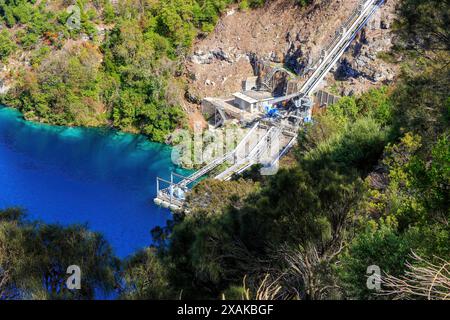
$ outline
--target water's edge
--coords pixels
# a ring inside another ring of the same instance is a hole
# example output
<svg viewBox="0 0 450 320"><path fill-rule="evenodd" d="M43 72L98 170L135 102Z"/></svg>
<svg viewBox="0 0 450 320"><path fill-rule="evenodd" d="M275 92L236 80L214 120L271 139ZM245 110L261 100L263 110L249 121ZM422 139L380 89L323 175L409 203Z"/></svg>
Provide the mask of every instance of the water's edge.
<svg viewBox="0 0 450 320"><path fill-rule="evenodd" d="M142 248L151 244L150 230L156 226L164 226L171 217L170 212L153 205L153 199L156 194L156 175L168 179L172 170L185 175L189 172L178 167L171 162L171 146L151 142L143 136L102 128L61 127L26 121L17 109L0 106L0 208L19 206L26 208L30 219L62 224L87 223L90 229L103 233L115 250L119 257L124 257Z"/></svg>

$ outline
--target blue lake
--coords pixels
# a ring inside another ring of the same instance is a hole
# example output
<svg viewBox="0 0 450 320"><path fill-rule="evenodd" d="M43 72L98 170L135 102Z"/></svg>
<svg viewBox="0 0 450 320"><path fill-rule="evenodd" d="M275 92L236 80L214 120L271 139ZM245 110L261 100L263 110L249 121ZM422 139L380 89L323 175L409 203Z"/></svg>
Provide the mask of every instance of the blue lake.
<svg viewBox="0 0 450 320"><path fill-rule="evenodd" d="M49 126L24 121L20 113L13 109L0 107L0 209L15 206L26 208L28 219L60 224L87 223L91 230L101 232L111 244L119 257L125 257L142 248L151 244L151 229L157 226L164 226L171 217L171 213L154 205L153 200L156 193L156 175L168 179L171 171L186 174L171 162L171 148L165 145L149 142L144 136L121 133L105 129L73 128Z"/></svg>

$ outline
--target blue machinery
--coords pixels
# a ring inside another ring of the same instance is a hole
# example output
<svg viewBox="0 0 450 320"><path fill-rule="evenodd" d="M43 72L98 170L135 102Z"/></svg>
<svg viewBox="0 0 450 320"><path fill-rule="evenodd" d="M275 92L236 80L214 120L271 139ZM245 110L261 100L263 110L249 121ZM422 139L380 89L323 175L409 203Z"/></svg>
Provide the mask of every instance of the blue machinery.
<svg viewBox="0 0 450 320"><path fill-rule="evenodd" d="M281 115L276 105L272 105L268 104L264 106L264 110L266 117L271 118L275 118Z"/></svg>
<svg viewBox="0 0 450 320"><path fill-rule="evenodd" d="M359 32L367 23L379 7L383 4L385 0L361 0L357 7L339 29L333 39L322 51L319 59L308 67L308 73L312 72L302 87L299 92L270 100L264 108L266 118L272 119L289 118L295 119L296 126L312 120L312 101L310 96L333 66L342 55ZM255 159L266 149L271 147L270 142L283 134L282 129L275 126L269 127L261 138L251 139L260 126L259 121L247 134L233 151L212 161L191 176L185 177L172 173L170 181L157 177L157 195L154 201L157 205L174 210L180 210L183 206L186 195L189 191L188 185L194 185L201 177L206 175L223 163L230 161L235 163L214 178L227 181L234 173L241 173L255 163ZM277 163L282 156L295 144L296 136L294 136L274 158L272 164ZM295 109L283 115L276 106L281 102L293 101ZM237 159L237 155L244 145L248 145L252 140L255 144L250 152L241 159ZM176 183L175 179L182 179ZM268 82L268 86L273 85ZM167 187L162 187L163 183Z"/></svg>

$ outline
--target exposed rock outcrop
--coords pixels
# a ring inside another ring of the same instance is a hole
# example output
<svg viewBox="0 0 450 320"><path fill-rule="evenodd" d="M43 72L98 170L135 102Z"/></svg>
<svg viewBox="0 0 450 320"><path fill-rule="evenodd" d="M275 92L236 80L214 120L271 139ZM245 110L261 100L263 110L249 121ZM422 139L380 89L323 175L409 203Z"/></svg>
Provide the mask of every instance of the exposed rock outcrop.
<svg viewBox="0 0 450 320"><path fill-rule="evenodd" d="M338 87L340 92L339 93L344 95L361 93L371 87L392 82L395 78L399 71L398 63L392 63L386 59L395 41L394 36L390 28L395 18L395 6L398 1L390 0L384 5L371 20L355 40L333 70L333 74L327 77L327 82Z"/></svg>
<svg viewBox="0 0 450 320"><path fill-rule="evenodd" d="M226 96L240 90L244 79L256 75L260 81L264 74L275 66L283 66L300 76L320 55L321 50L331 41L337 30L357 5L360 0L317 0L314 5L304 8L297 6L290 0L273 0L260 9L240 11L234 6L221 18L214 32L196 42L192 54L186 67L189 81L189 92L199 98L207 96ZM381 58L382 53L390 50L393 40L390 28L395 17L394 10L399 0L389 0L382 8L379 15L361 33L322 84L322 87L336 87L340 94L355 94L393 80L398 71L397 66ZM305 79L299 76L296 87ZM284 83L284 88L289 87Z"/></svg>
<svg viewBox="0 0 450 320"><path fill-rule="evenodd" d="M0 63L0 95L6 94L10 88L10 87L7 82L5 74L6 75L8 72L6 66L2 66Z"/></svg>

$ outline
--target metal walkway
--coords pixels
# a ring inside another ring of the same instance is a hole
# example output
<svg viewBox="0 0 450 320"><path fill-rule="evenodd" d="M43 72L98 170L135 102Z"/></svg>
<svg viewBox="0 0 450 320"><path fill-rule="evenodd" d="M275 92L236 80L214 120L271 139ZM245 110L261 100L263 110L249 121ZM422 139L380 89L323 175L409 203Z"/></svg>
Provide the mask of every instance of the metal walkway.
<svg viewBox="0 0 450 320"><path fill-rule="evenodd" d="M301 97L310 96L326 75L335 64L345 51L361 29L365 26L367 22L381 5L384 3L384 0L362 0L359 4L348 20L339 28L335 37L322 52L322 54L319 60L312 68L314 71L298 92L290 95L276 98L270 101L273 104Z"/></svg>
<svg viewBox="0 0 450 320"><path fill-rule="evenodd" d="M227 163L232 164L214 177L215 179L224 180L229 180L236 174L240 174L256 163L261 163L270 167L277 166L280 158L284 156L295 143L297 139L296 134L283 146L279 146L282 152L272 153L274 143L279 142L283 133L281 127L274 125L269 127L261 137L258 136L258 129L261 122L257 122L245 136L234 150L210 162L198 171L186 178L172 172L170 181L157 177L157 195L154 201L158 205L174 210L181 209L190 185L194 184L202 177L210 173L221 165ZM296 100L308 104L308 98L314 91L330 70L342 55L359 32L365 25L378 8L383 4L385 0L361 0L357 7L351 14L347 21L343 23L332 40L322 51L320 58L309 69L312 73L298 92L271 100L271 105L290 100ZM308 106L309 112L313 109ZM179 182L174 181L181 178Z"/></svg>
<svg viewBox="0 0 450 320"><path fill-rule="evenodd" d="M276 148L272 145L275 143L276 144L279 140L281 132L280 128L274 126L269 128L263 136L259 140L250 152L241 159L236 159L235 164L225 170L216 176L215 175L215 179L227 181L231 179L234 174L238 174L244 171L248 168L257 163L262 163L267 162L267 158L270 158L270 151ZM269 152L269 154L264 154L265 152Z"/></svg>
<svg viewBox="0 0 450 320"><path fill-rule="evenodd" d="M243 159L251 159L256 156L255 150L262 150L264 146L268 146L264 142L270 130L262 137L257 136L260 125L258 121L246 134L233 151L226 153L226 154L211 161L199 170L187 177L184 177L175 173L171 173L170 181L158 177L156 178L157 186L157 196L155 199L155 204L175 210L180 208L185 199L185 195L189 190L189 185L194 184L201 178L208 174L221 165L228 163L234 164L230 168L236 168L237 163L242 163ZM230 173L230 178L235 172L229 168L224 171ZM216 177L217 179L226 180L225 178ZM246 148L250 148L251 151L247 152ZM177 179L182 179L176 183Z"/></svg>

